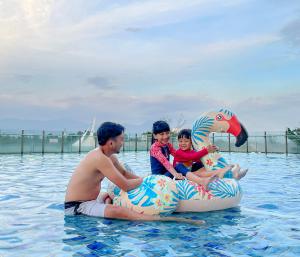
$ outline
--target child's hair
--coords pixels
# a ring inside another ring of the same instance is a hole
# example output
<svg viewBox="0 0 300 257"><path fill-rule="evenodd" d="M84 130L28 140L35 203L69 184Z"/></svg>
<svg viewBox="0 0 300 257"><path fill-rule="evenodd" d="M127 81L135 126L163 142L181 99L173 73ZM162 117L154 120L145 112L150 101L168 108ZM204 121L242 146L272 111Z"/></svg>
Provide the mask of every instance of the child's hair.
<svg viewBox="0 0 300 257"><path fill-rule="evenodd" d="M191 129L182 129L178 134L178 140L182 138L191 139Z"/></svg>
<svg viewBox="0 0 300 257"><path fill-rule="evenodd" d="M158 121L157 121L153 123L152 132L153 133L152 136L152 145L155 141L155 140L153 136L154 133L155 135L163 132L170 132L170 128L167 122L160 120Z"/></svg>

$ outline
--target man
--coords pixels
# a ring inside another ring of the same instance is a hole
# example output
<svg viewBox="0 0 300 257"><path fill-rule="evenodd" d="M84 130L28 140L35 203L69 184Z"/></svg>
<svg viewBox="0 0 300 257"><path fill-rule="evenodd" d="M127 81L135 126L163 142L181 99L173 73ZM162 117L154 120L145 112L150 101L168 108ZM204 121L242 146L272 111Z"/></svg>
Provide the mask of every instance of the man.
<svg viewBox="0 0 300 257"><path fill-rule="evenodd" d="M104 122L99 128L97 132L99 147L88 153L75 170L69 182L65 198L65 214L83 214L91 216L132 220L140 220L151 221L155 220L174 221L180 221L200 224L204 221L196 221L182 218L168 217L164 217L141 214L127 208L105 204L105 200L108 196L107 194L101 197L99 195L101 188L101 182L106 177L112 182L124 191L128 191L137 187L142 183L143 179L126 171L120 163L114 154L119 152L124 142L124 127L119 124L108 122Z"/></svg>

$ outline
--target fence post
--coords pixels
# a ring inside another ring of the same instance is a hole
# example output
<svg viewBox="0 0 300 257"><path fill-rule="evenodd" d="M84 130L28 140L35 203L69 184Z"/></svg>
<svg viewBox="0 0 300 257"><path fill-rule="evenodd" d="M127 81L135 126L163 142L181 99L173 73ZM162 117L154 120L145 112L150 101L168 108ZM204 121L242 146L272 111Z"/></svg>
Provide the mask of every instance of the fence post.
<svg viewBox="0 0 300 257"><path fill-rule="evenodd" d="M288 154L288 132L286 129L285 134L285 143L286 149L285 150L287 156Z"/></svg>
<svg viewBox="0 0 300 257"><path fill-rule="evenodd" d="M43 129L42 134L42 154L46 153L45 152L45 132Z"/></svg>
<svg viewBox="0 0 300 257"><path fill-rule="evenodd" d="M148 152L149 148L149 136L147 132L146 136L146 140L147 144L146 149Z"/></svg>
<svg viewBox="0 0 300 257"><path fill-rule="evenodd" d="M138 139L137 136L137 132L135 135L135 151L137 151L137 143Z"/></svg>
<svg viewBox="0 0 300 257"><path fill-rule="evenodd" d="M64 131L62 131L62 135L61 144L61 153L64 153Z"/></svg>
<svg viewBox="0 0 300 257"><path fill-rule="evenodd" d="M78 152L81 153L81 145L82 135L80 131L79 138L79 147Z"/></svg>
<svg viewBox="0 0 300 257"><path fill-rule="evenodd" d="M213 146L215 143L215 139L214 135L215 133L213 131L212 136L212 140Z"/></svg>
<svg viewBox="0 0 300 257"><path fill-rule="evenodd" d="M267 134L265 130L264 134L265 148L265 152L267 155Z"/></svg>
<svg viewBox="0 0 300 257"><path fill-rule="evenodd" d="M231 151L231 138L229 133L228 135L228 148L229 154Z"/></svg>
<svg viewBox="0 0 300 257"><path fill-rule="evenodd" d="M248 154L249 152L249 143L247 138L246 145L246 150ZM248 136L248 138L249 138L249 137Z"/></svg>
<svg viewBox="0 0 300 257"><path fill-rule="evenodd" d="M122 148L124 149L122 149L124 153L125 149L125 145L127 137L126 133L124 136L124 142Z"/></svg>
<svg viewBox="0 0 300 257"><path fill-rule="evenodd" d="M21 155L23 155L24 151L24 130L22 130L21 135Z"/></svg>
<svg viewBox="0 0 300 257"><path fill-rule="evenodd" d="M93 136L94 137L95 145L94 145L96 149L97 145L97 141L98 141L96 134L95 136L95 132Z"/></svg>

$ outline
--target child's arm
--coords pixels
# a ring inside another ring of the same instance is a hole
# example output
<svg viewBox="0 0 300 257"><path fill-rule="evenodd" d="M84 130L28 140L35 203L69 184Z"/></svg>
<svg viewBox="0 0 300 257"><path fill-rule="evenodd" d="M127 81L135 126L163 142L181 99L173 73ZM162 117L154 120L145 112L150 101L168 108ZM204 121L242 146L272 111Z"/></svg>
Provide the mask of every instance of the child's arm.
<svg viewBox="0 0 300 257"><path fill-rule="evenodd" d="M170 142L169 144L168 142L169 151L170 149L170 154L174 157L175 157L176 151L177 151Z"/></svg>
<svg viewBox="0 0 300 257"><path fill-rule="evenodd" d="M175 178L182 179L184 178L182 174L178 173L173 167L166 157L164 156L159 147L152 147L150 151L150 155L155 158L171 173Z"/></svg>
<svg viewBox="0 0 300 257"><path fill-rule="evenodd" d="M181 150L180 149L176 151L176 159L181 162L193 161L197 161L204 156L208 154L208 150L205 148L197 152L195 151L190 151L186 152Z"/></svg>
<svg viewBox="0 0 300 257"><path fill-rule="evenodd" d="M201 158L209 153L215 152L217 149L217 147L213 145L210 145L205 148L201 150L196 152L197 151L190 151L186 152L181 150L180 149L176 151L176 155L178 159L178 161L184 162L187 161L197 161Z"/></svg>

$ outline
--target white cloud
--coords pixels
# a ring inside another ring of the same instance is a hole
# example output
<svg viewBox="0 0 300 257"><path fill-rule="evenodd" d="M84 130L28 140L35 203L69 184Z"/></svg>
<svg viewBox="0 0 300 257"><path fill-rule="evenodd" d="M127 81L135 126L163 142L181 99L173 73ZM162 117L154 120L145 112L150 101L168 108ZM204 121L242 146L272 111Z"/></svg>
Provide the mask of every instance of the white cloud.
<svg viewBox="0 0 300 257"><path fill-rule="evenodd" d="M290 22L283 27L281 31L281 36L282 34L283 39L289 42L294 46L299 47L300 45L300 18L298 18Z"/></svg>
<svg viewBox="0 0 300 257"><path fill-rule="evenodd" d="M131 1L126 4L115 4L110 1L93 1L77 0L71 1L55 0L10 0L0 1L0 97L1 115L23 115L26 111L40 117L44 115L40 110L46 111L54 116L69 115L83 120L95 114L101 117L110 117L122 121L129 120L133 123L165 116L177 116L182 112L190 122L203 111L225 106L239 111L243 120L250 121L249 126L254 130L270 129L276 126L282 127L288 124L298 124L291 118L300 102L290 96L278 98L258 99L243 97L243 101L238 97L224 101L225 97L216 98L213 94L205 94L205 88L194 96L181 94L186 88L184 73L189 74L190 67L197 66L197 72L202 70L209 71L214 74L216 64L226 65L227 60L234 57L238 58L248 51L276 43L281 39L273 29L268 32L257 32L229 35L227 39L221 38L198 40L164 36L151 37L147 30L158 28L168 24L185 23L195 18L208 17L243 5L249 1L232 0L228 1L206 0L176 1L171 0ZM200 75L198 83L207 85L207 91L212 90L208 86L224 82L221 78L204 84ZM297 27L297 22L287 26L287 36L291 36ZM131 92L139 91L138 84L142 86L144 82L150 87L140 94ZM176 92L172 86L181 84L181 88ZM167 91L175 93L166 96Z"/></svg>
<svg viewBox="0 0 300 257"><path fill-rule="evenodd" d="M188 126L200 115L204 112L211 110L218 110L224 107L229 109L236 113L240 120L249 131L281 131L288 127L299 127L300 125L296 114L300 105L300 94L287 94L273 98L269 97L253 98L249 98L242 102L235 103L229 99L225 102L206 96L200 94L190 95L175 95L175 94L156 96L138 97L123 92L122 94L105 94L97 93L82 97L64 97L48 99L41 99L37 96L30 95L27 91L19 95L14 95L0 94L0 113L3 118L9 110L10 105L20 109L20 114L23 116L26 111L35 115L33 118L44 117L45 109L49 117L76 119L83 122L88 122L94 116L103 121L107 119L129 124L140 124L146 121L154 121L166 116L175 119L181 115L187 120L186 126ZM17 113L14 117L18 117Z"/></svg>
<svg viewBox="0 0 300 257"><path fill-rule="evenodd" d="M0 22L0 31L2 38L14 43L17 40L21 38L35 44L37 48L51 48L62 47L78 40L88 40L84 37L94 37L98 38L121 32L125 30L129 27L139 27L148 28L154 26L159 26L184 20L209 12L234 6L242 3L244 1L236 0L219 1L213 0L209 1L205 0L177 1L167 0L163 1L157 0L141 1L131 2L126 5L114 4L101 10L101 5L98 6L98 11L92 10L95 6L82 0L72 2L60 0L56 1L52 0L24 0L22 1L12 0L1 1ZM67 15L59 15L59 13L64 13Z"/></svg>
<svg viewBox="0 0 300 257"><path fill-rule="evenodd" d="M181 1L161 0L149 1L137 1L124 5L110 5L103 10L92 10L94 6L86 1L78 0L71 5L69 1L37 0L26 0L24 1L2 1L2 13L0 13L0 33L2 37L0 44L0 67L3 72L9 73L13 71L19 73L25 72L39 74L50 74L55 77L64 73L65 80L69 80L74 74L84 74L88 77L96 76L101 70L101 76L107 78L116 77L116 83L123 83L137 79L145 79L149 76L157 77L161 74L171 76L194 64L201 65L207 65L207 61L237 54L241 51L276 41L276 35L251 35L241 38L237 37L227 41L214 41L207 43L196 43L186 42L180 39L174 40L162 38L145 42L137 37L133 39L123 38L121 34L127 29L132 27L147 28L187 20L194 16L208 15L218 10L245 4L245 1L234 0L224 1L209 1L203 0ZM118 34L117 38L109 38L110 34ZM67 15L58 15L59 11Z"/></svg>
<svg viewBox="0 0 300 257"><path fill-rule="evenodd" d="M242 1L238 0L216 1L218 0L195 0L185 1L181 0L177 1L169 0L152 0L150 1L138 1L125 5L117 5L109 10L105 10L94 15L84 20L78 24L75 24L71 30L74 34L89 34L97 37L105 35L117 33L129 27L137 27L147 28L155 26L159 26L184 20L207 13L224 8L228 8L242 3Z"/></svg>

